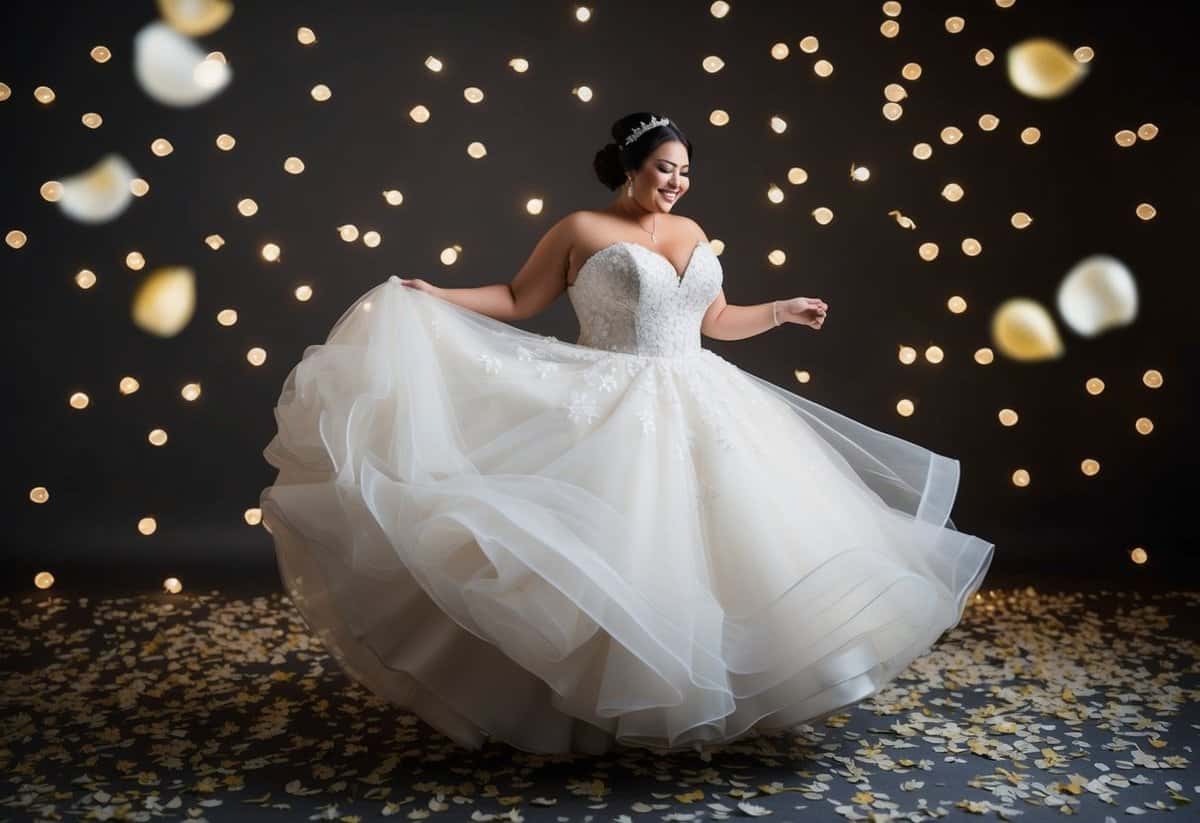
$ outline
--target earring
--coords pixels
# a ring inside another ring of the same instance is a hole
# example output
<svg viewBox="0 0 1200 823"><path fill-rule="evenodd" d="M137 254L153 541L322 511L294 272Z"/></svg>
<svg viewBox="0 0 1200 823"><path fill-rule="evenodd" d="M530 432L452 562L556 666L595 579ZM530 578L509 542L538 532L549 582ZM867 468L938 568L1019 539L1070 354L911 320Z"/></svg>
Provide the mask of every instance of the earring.
<svg viewBox="0 0 1200 823"><path fill-rule="evenodd" d="M631 197L633 196L632 177L629 177L627 187L627 196Z"/></svg>

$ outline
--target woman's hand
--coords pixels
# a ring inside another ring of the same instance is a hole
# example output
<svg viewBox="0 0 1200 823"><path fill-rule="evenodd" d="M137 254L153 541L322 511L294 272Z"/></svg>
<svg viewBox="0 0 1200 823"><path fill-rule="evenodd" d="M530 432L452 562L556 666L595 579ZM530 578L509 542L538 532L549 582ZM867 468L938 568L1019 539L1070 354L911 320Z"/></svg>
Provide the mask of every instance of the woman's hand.
<svg viewBox="0 0 1200 823"><path fill-rule="evenodd" d="M807 325L815 329L820 329L827 313L827 304L819 298L796 297L786 300L778 301L777 311L780 323L791 322Z"/></svg>
<svg viewBox="0 0 1200 823"><path fill-rule="evenodd" d="M437 296L440 288L422 279L418 278L406 279L400 277L400 283L405 286L411 288Z"/></svg>

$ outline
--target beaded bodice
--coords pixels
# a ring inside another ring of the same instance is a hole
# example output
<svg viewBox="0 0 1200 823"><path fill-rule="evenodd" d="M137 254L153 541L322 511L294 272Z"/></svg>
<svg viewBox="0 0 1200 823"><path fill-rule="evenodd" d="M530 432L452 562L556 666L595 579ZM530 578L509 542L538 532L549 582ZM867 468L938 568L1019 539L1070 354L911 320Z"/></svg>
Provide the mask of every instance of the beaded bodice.
<svg viewBox="0 0 1200 823"><path fill-rule="evenodd" d="M719 260L707 243L700 242L694 247L681 280L669 258L638 243L619 240L592 254L582 265L567 292L580 324L579 345L643 355L676 356L696 352L701 348L700 327L705 311L721 290L723 273Z"/></svg>

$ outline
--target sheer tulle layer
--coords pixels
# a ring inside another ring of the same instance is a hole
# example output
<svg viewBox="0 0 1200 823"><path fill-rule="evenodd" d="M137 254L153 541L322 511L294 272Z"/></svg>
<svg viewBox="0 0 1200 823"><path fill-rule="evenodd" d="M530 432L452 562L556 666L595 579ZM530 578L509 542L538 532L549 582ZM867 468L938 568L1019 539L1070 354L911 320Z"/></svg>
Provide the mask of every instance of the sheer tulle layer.
<svg viewBox="0 0 1200 823"><path fill-rule="evenodd" d="M756 729L778 729L825 715L878 691L957 622L990 566L993 544L957 530L949 516L959 480L958 462L854 421L739 369L705 348L681 357L651 357L589 348L533 334L389 281L365 294L341 316L324 345L310 346L287 378L275 411L279 431L263 453L280 474L260 499L285 584L307 622L350 675L384 698L409 708L463 746L478 747L488 734L529 752L604 751L619 743L665 750L733 740Z"/></svg>

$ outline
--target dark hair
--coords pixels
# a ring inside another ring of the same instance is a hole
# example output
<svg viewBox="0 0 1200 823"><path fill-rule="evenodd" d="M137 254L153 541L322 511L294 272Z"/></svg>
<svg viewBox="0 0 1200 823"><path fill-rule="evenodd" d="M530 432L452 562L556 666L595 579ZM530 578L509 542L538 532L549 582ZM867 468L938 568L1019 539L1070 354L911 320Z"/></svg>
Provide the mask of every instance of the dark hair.
<svg viewBox="0 0 1200 823"><path fill-rule="evenodd" d="M693 151L692 144L672 119L665 125L657 125L639 135L637 139L626 147L625 141L629 134L641 124L648 123L658 116L651 112L635 112L622 117L614 123L611 129L613 140L596 153L593 162L594 171L601 182L611 190L615 190L626 182L625 171L638 169L653 150L664 142L678 140L686 146L690 162Z"/></svg>

